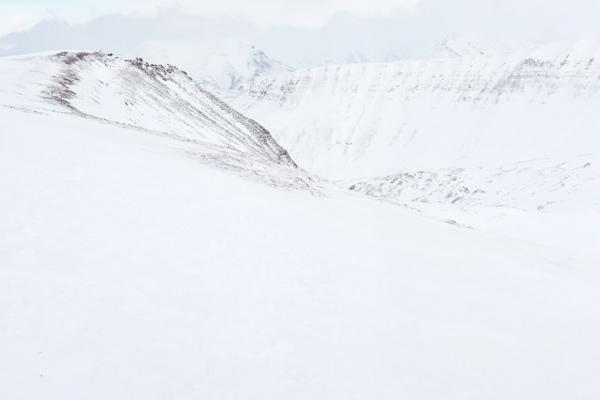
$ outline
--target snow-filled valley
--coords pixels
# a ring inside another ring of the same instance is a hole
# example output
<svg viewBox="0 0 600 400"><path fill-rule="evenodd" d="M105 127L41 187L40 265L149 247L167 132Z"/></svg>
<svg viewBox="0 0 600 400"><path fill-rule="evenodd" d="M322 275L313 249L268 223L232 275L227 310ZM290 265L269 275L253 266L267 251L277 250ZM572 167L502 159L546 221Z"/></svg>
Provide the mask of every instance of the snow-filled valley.
<svg viewBox="0 0 600 400"><path fill-rule="evenodd" d="M380 63L330 65L264 76L254 80L250 90L232 101L233 106L261 122L303 168L320 176L338 181L344 187L386 201L403 205L450 222L491 233L570 249L593 256L600 265L596 249L600 241L597 231L600 224L600 128L600 40L586 39L573 42L555 43L507 54L480 54L475 51L450 51L436 58Z"/></svg>
<svg viewBox="0 0 600 400"><path fill-rule="evenodd" d="M227 105L177 67L123 59L104 53L51 53L0 59L0 398L15 399L419 399L598 399L600 388L596 378L600 373L600 240L596 229L600 220L599 93L600 60L581 64L593 52L588 45L579 59L570 47L539 50L551 61L482 58L332 66L257 77Z"/></svg>

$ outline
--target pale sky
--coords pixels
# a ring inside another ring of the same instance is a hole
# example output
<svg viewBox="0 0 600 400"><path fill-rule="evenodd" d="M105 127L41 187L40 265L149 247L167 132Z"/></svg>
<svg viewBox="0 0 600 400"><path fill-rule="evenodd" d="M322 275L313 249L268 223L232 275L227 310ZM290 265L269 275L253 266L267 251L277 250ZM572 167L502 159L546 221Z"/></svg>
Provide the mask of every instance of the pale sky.
<svg viewBox="0 0 600 400"><path fill-rule="evenodd" d="M85 20L107 13L135 13L146 14L161 6L177 6L186 12L207 16L233 16L242 17L252 22L263 25L320 26L336 12L348 12L362 16L387 16L395 14L430 13L433 7L448 13L448 18L458 20L467 20L471 15L481 19L484 24L498 24L507 23L506 17L528 18L534 27L551 30L561 30L590 31L594 34L600 33L600 28L592 28L600 19L600 5L598 0L394 0L205 0L19 0L0 0L0 34L27 28L44 17L58 17L73 21Z"/></svg>
<svg viewBox="0 0 600 400"><path fill-rule="evenodd" d="M159 7L176 7L182 12L190 15L239 17L260 27L285 26L291 27L316 28L323 26L336 14L342 12L350 13L360 17L385 18L388 24L392 20L405 27L405 31L415 36L426 35L433 31L455 32L473 37L484 36L497 36L501 38L511 35L525 41L550 41L588 36L600 36L600 0L365 0L148 0L0 0L0 37L10 32L28 29L38 21L49 18L62 19L71 22L81 22L110 13L145 15L153 15Z"/></svg>
<svg viewBox="0 0 600 400"><path fill-rule="evenodd" d="M102 0L0 0L0 35L28 28L43 18L59 18L74 22L81 22L107 13L138 14L144 15L153 14L158 7L176 7L190 14L214 17L222 16L241 17L260 26L282 25L308 27L315 27L323 25L333 15L340 12L347 12L362 16L385 16L398 13L410 13L420 0L301 0L209 0Z"/></svg>

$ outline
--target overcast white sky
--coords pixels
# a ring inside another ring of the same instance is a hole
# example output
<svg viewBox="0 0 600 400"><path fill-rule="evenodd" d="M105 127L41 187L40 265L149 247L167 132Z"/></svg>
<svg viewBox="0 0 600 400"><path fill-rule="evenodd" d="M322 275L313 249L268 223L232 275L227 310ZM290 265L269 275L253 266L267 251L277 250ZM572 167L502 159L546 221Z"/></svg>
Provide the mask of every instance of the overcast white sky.
<svg viewBox="0 0 600 400"><path fill-rule="evenodd" d="M241 17L261 26L280 25L314 27L324 24L334 13L347 12L363 16L384 16L393 14L410 12L419 0L301 0L177 0L50 0L0 0L0 35L28 28L43 18L60 18L75 22L81 22L108 13L140 14L144 15L151 14L159 7L176 7L191 14L206 16L230 16Z"/></svg>
<svg viewBox="0 0 600 400"><path fill-rule="evenodd" d="M455 33L472 39L489 38L505 41L544 42L600 35L600 0L351 0L110 0L0 0L0 36L15 31L26 30L42 19L62 19L72 22L83 22L105 14L154 15L159 7L175 7L182 13L199 16L217 17L222 16L242 18L262 28L270 28L274 26L297 27L313 29L325 26L324 34L315 33L314 43L318 43L323 36L332 36L337 32L339 39L329 45L333 48L362 41L360 48L368 50L378 43L382 47L406 48L411 44L428 43L450 33ZM361 25L361 19L347 20L342 28L339 19L334 23L328 23L333 16L343 12L350 13L360 17L370 17L370 21ZM38 37L33 37L31 41L44 41ZM385 45L380 43L385 41L393 43Z"/></svg>
<svg viewBox="0 0 600 400"><path fill-rule="evenodd" d="M277 24L310 27L322 25L336 12L348 12L362 16L414 15L418 18L430 16L430 23L435 24L439 18L454 22L458 26L467 24L469 29L480 29L490 25L499 30L510 29L511 20L526 21L531 25L530 29L538 35L600 35L600 1L594 0L375 0L182 0L0 0L0 35L17 30L24 30L43 18L56 17L74 21L82 21L107 13L132 13L147 14L162 6L176 6L186 12L207 16L238 16L263 26Z"/></svg>

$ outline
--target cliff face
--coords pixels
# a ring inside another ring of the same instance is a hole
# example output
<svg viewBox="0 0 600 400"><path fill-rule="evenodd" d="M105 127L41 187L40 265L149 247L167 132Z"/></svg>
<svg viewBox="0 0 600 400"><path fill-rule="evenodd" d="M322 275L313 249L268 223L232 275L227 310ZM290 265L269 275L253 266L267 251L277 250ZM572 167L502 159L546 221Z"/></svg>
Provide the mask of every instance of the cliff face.
<svg viewBox="0 0 600 400"><path fill-rule="evenodd" d="M577 43L552 45L517 54L498 56L473 55L440 59L397 62L393 63L332 65L276 75L256 80L249 91L231 103L265 125L300 164L312 171L331 178L367 177L397 173L404 168L437 168L469 164L494 165L543 157L569 157L600 149L598 108L600 104L600 47L595 41L582 41Z"/></svg>

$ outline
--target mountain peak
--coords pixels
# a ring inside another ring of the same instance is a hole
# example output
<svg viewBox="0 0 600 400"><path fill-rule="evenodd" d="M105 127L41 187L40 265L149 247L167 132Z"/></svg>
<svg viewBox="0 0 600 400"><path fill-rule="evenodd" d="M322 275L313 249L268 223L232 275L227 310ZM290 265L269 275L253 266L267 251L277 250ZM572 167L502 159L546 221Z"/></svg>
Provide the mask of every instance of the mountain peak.
<svg viewBox="0 0 600 400"><path fill-rule="evenodd" d="M486 51L485 51L478 45L471 41L459 36L455 34L452 34L447 37L443 41L440 46L441 53L448 56L457 57L464 58L462 57L482 56L486 55Z"/></svg>
<svg viewBox="0 0 600 400"><path fill-rule="evenodd" d="M261 165L296 168L296 164L265 128L236 111L202 88L182 70L170 64L155 64L140 57L129 60L123 60L109 53L97 52L65 52L43 55L32 55L0 59L0 100L34 111L68 113L105 124L120 126L164 137L180 145L193 146L195 153L235 168L251 170ZM18 86L23 85L31 89L24 91Z"/></svg>
<svg viewBox="0 0 600 400"><path fill-rule="evenodd" d="M291 68L278 61L271 58L252 44L232 39L227 39L222 41L182 40L163 40L146 42L129 53L130 57L141 57L161 64L166 62L177 65L187 70L194 79L203 87L216 94L223 99L227 99L240 93L247 89L252 81L260 76L292 71Z"/></svg>

